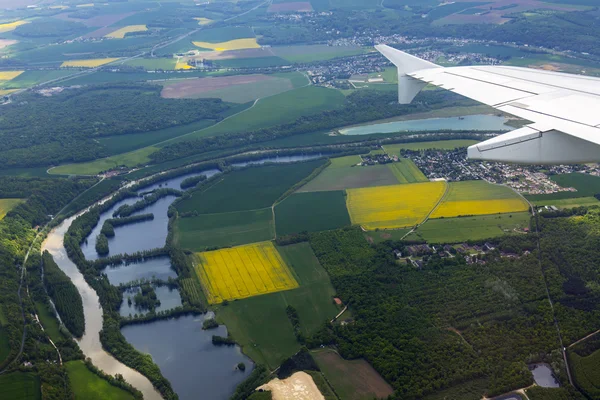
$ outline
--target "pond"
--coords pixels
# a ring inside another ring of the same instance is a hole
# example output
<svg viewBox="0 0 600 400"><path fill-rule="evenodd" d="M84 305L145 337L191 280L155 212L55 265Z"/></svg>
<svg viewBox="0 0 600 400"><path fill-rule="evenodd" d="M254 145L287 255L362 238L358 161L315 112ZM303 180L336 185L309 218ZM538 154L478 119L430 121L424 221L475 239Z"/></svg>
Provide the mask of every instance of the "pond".
<svg viewBox="0 0 600 400"><path fill-rule="evenodd" d="M160 306L156 307L156 312L171 310L182 305L180 293L177 289L171 289L167 286L161 286L157 287L153 287L159 301L161 302ZM121 316L125 317L132 316L136 314L140 315L144 315L148 313L148 310L143 310L135 307L134 300L134 295L140 291L139 287L128 288L124 293L123 300L119 311ZM130 306L127 298L131 298L132 303Z"/></svg>
<svg viewBox="0 0 600 400"><path fill-rule="evenodd" d="M157 189L164 188L170 188L178 190L181 190L180 184L186 179L190 177L203 175L209 178L221 172L217 169L211 169L206 171L198 172L194 172L183 175L164 181L156 183L142 189L141 188L141 192L149 192Z"/></svg>
<svg viewBox="0 0 600 400"><path fill-rule="evenodd" d="M232 163L231 165L235 167L243 167L249 165L258 165L268 163L288 163L302 161L306 161L321 158L324 154L313 154L309 155L298 155L284 156L280 156L265 158L244 162Z"/></svg>
<svg viewBox="0 0 600 400"><path fill-rule="evenodd" d="M392 133L397 132L453 130L481 130L485 131L508 130L513 129L506 125L507 119L493 115L470 115L470 116L446 118L434 118L413 120L397 121L350 127L340 129L340 133L346 135L362 135L378 133Z"/></svg>
<svg viewBox="0 0 600 400"><path fill-rule="evenodd" d="M175 271L172 269L170 257L159 257L151 258L138 262L134 262L127 264L122 264L114 266L107 266L102 272L106 274L108 279L111 284L117 286L121 284L137 280L154 278L163 280L167 280L171 277L174 278L177 276Z"/></svg>
<svg viewBox="0 0 600 400"><path fill-rule="evenodd" d="M211 336L216 335L227 337L227 331L225 326L210 330L202 330L202 324L206 315L201 316L186 316L139 325L127 325L121 330L127 341L140 351L151 355L153 360L160 368L162 373L170 382L181 400L193 400L198 399L227 400L235 390L235 387L249 375L254 366L251 360L242 354L238 346L213 346ZM242 372L234 367L241 362L245 362L246 370Z"/></svg>
<svg viewBox="0 0 600 400"><path fill-rule="evenodd" d="M528 366L533 375L534 380L536 384L542 387L549 388L557 388L560 386L553 373L551 368L548 364L543 363L539 364L535 364Z"/></svg>

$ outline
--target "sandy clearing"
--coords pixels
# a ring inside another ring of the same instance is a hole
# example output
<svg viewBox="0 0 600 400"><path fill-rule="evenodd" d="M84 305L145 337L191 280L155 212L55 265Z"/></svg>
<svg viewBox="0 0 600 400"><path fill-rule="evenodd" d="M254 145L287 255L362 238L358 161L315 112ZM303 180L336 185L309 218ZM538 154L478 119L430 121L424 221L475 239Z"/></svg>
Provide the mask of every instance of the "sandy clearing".
<svg viewBox="0 0 600 400"><path fill-rule="evenodd" d="M165 86L161 92L161 97L166 98L181 98L192 97L195 95L232 86L258 82L274 79L268 76L257 74L247 75L220 77L213 77L193 79L189 79L171 84Z"/></svg>
<svg viewBox="0 0 600 400"><path fill-rule="evenodd" d="M320 392L313 380L311 376L304 372L297 372L282 381L276 378L258 388L264 390L271 391L273 400L326 400Z"/></svg>
<svg viewBox="0 0 600 400"><path fill-rule="evenodd" d="M1 39L0 40L0 49L2 49L11 45L18 43L18 41L17 40Z"/></svg>
<svg viewBox="0 0 600 400"><path fill-rule="evenodd" d="M279 12L312 12L313 10L312 6L310 2L289 2L287 3L281 3L271 4L266 12L274 13Z"/></svg>

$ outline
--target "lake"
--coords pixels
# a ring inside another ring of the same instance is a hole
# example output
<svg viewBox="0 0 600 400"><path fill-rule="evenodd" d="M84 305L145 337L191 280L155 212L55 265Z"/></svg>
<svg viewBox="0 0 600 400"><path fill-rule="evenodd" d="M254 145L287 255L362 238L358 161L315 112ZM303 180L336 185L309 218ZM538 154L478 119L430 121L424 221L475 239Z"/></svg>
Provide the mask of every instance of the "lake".
<svg viewBox="0 0 600 400"><path fill-rule="evenodd" d="M117 286L124 283L142 279L150 279L154 278L164 280L168 280L169 277L174 278L177 276L175 271L171 267L171 262L168 256L160 257L150 258L143 261L126 264L122 264L114 266L107 266L102 272L106 274L108 279L111 284Z"/></svg>
<svg viewBox="0 0 600 400"><path fill-rule="evenodd" d="M154 289L158 299L161 303L160 306L156 307L156 312L171 310L182 305L180 293L177 289L171 289L167 286L162 286L158 287L154 287ZM124 298L119 311L121 316L125 317L132 316L136 314L140 315L144 315L148 313L148 310L142 310L135 307L134 300L134 295L140 291L140 287L135 287L125 290L123 297ZM130 306L127 299L131 297L132 303Z"/></svg>
<svg viewBox="0 0 600 400"><path fill-rule="evenodd" d="M227 400L235 390L236 386L248 376L254 367L252 361L242 354L238 346L213 346L212 341L212 335L227 336L226 326L221 325L218 329L202 330L202 324L206 315L200 316L186 316L137 325L127 325L121 330L127 341L140 351L151 355L163 374L170 382L181 400L209 399L214 400ZM236 370L234 366L243 361L247 367L245 371Z"/></svg>
<svg viewBox="0 0 600 400"><path fill-rule="evenodd" d="M486 131L511 130L512 128L506 125L507 119L493 115L468 115L470 116L446 118L435 118L412 120L386 122L343 128L339 130L341 134L348 135L362 135L378 133L392 133L397 132L453 130L479 130Z"/></svg>
<svg viewBox="0 0 600 400"><path fill-rule="evenodd" d="M531 372L532 372L534 380L536 384L542 387L549 388L556 388L560 387L559 383L554 376L551 368L548 364L542 363L540 364L534 364L529 366Z"/></svg>

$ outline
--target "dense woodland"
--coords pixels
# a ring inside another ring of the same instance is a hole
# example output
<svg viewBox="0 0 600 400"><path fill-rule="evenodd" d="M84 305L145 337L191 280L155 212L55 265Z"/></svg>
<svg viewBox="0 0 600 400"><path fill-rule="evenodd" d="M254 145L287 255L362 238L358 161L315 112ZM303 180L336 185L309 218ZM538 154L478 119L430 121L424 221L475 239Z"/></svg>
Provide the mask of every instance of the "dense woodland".
<svg viewBox="0 0 600 400"><path fill-rule="evenodd" d="M351 305L354 321L348 325L329 328L307 342L311 345L335 344L345 358L365 357L394 388L398 399L416 399L446 388L465 385L474 380L485 379L488 396L494 396L533 383L526 364L541 361L551 363L561 382L565 384L566 376L552 315L547 299L543 274L537 260L536 236L503 238L497 243L500 250L520 253L519 259L501 258L498 250L485 256L485 263L468 265L462 257L443 259L433 255L421 271L396 260L392 251L404 244L389 242L373 246L368 244L359 230L345 229L336 231L311 234L310 242L319 260L329 274L340 298ZM473 396L480 399L481 392ZM524 256L524 250L532 252Z"/></svg>
<svg viewBox="0 0 600 400"><path fill-rule="evenodd" d="M186 124L205 119L218 120L223 118L219 115L229 109L229 105L218 99L165 99L160 97L161 86L138 84L115 84L80 88L71 88L51 96L45 96L31 91L19 96L19 101L3 106L0 122L0 167L46 166L60 163L85 161L108 155L105 150L95 139L99 137L146 132Z"/></svg>
<svg viewBox="0 0 600 400"><path fill-rule="evenodd" d="M44 271L43 277L45 286L63 322L69 331L76 337L81 337L85 329L85 322L81 297L75 286L68 276L62 271L54 261L51 254L45 250L42 256Z"/></svg>

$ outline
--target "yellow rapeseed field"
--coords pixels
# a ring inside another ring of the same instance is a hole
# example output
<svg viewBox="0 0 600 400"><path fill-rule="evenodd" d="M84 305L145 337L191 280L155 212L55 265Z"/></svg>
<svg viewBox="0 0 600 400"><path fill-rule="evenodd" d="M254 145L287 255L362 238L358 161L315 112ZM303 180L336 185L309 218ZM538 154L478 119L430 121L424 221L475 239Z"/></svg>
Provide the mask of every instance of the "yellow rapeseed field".
<svg viewBox="0 0 600 400"><path fill-rule="evenodd" d="M178 58L175 66L175 70L179 70L183 69L184 70L193 69L193 67L188 64L187 63L187 62L180 61L180 59Z"/></svg>
<svg viewBox="0 0 600 400"><path fill-rule="evenodd" d="M444 193L446 186L446 182L426 182L420 183L353 189L347 189L347 205L352 223L360 225L367 229L392 229L412 226L422 221L438 202Z"/></svg>
<svg viewBox="0 0 600 400"><path fill-rule="evenodd" d="M217 43L204 42L198 41L194 41L193 44L198 47L210 49L217 51L224 51L245 49L260 48L261 46L257 43L255 38L245 38L243 39L237 39L229 41Z"/></svg>
<svg viewBox="0 0 600 400"><path fill-rule="evenodd" d="M112 38L120 38L120 39L124 38L127 33L136 32L147 31L148 29L146 25L129 25L116 30L110 33L105 35L105 37Z"/></svg>
<svg viewBox="0 0 600 400"><path fill-rule="evenodd" d="M298 283L272 243L267 241L253 244L200 253L196 255L195 270L202 284L210 304L217 304L227 300L241 299L258 295L291 289L298 287Z"/></svg>
<svg viewBox="0 0 600 400"><path fill-rule="evenodd" d="M213 20L206 18L202 17L194 18L196 20L197 20L199 25L207 25L213 22Z"/></svg>
<svg viewBox="0 0 600 400"><path fill-rule="evenodd" d="M29 21L22 20L18 20L13 22L0 24L0 33L2 33L14 30L17 27L24 24L29 23Z"/></svg>
<svg viewBox="0 0 600 400"><path fill-rule="evenodd" d="M432 213L431 218L452 217L471 215L479 215L503 213L526 211L529 209L527 202L509 188L503 186L490 184L484 181L451 182L448 194L444 200L436 210Z"/></svg>
<svg viewBox="0 0 600 400"><path fill-rule="evenodd" d="M10 71L0 71L0 81L6 81L11 80L15 78L24 72L23 70L14 70Z"/></svg>
<svg viewBox="0 0 600 400"><path fill-rule="evenodd" d="M66 61L61 64L61 67L82 67L91 68L99 66L118 60L118 58L99 58L101 59L96 59L74 60Z"/></svg>

